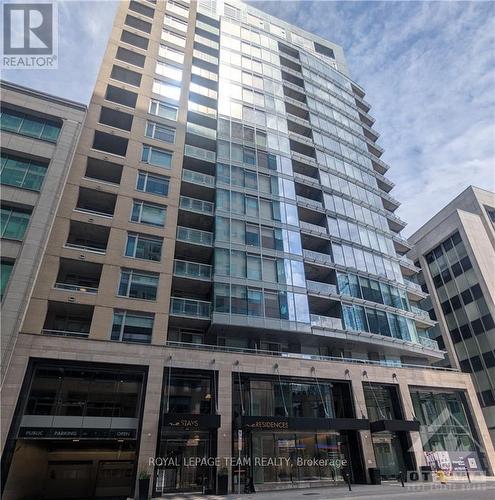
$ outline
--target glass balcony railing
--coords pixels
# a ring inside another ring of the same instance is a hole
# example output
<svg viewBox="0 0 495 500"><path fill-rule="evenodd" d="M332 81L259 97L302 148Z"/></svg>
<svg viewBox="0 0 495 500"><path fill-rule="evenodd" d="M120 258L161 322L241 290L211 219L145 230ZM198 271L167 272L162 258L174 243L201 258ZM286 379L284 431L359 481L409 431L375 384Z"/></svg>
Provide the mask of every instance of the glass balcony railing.
<svg viewBox="0 0 495 500"><path fill-rule="evenodd" d="M198 318L209 319L211 312L211 303L209 302L183 298L172 297L171 300L170 313L171 315L191 317Z"/></svg>
<svg viewBox="0 0 495 500"><path fill-rule="evenodd" d="M199 279L210 280L212 275L212 266L210 265L187 261L179 260L175 259L174 262L174 275L178 276L194 278Z"/></svg>
<svg viewBox="0 0 495 500"><path fill-rule="evenodd" d="M308 292L324 295L337 294L337 289L336 285L308 280L306 282Z"/></svg>
<svg viewBox="0 0 495 500"><path fill-rule="evenodd" d="M407 287L416 291L422 292L421 286L420 285L405 278L404 279L404 283L406 286Z"/></svg>
<svg viewBox="0 0 495 500"><path fill-rule="evenodd" d="M343 330L343 326L342 321L340 318L311 314L310 319L311 317L311 325L318 328L331 329Z"/></svg>
<svg viewBox="0 0 495 500"><path fill-rule="evenodd" d="M303 254L305 259L324 264L330 264L332 263L332 259L330 255L310 250L303 249Z"/></svg>
<svg viewBox="0 0 495 500"><path fill-rule="evenodd" d="M323 205L321 202L308 198L301 196L296 196L297 202L316 208L323 210Z"/></svg>
<svg viewBox="0 0 495 500"><path fill-rule="evenodd" d="M407 267L416 269L416 267L412 259L408 258L408 257L404 255L402 256L401 256L399 260L401 264L405 265Z"/></svg>
<svg viewBox="0 0 495 500"><path fill-rule="evenodd" d="M197 172L190 170L184 169L182 172L182 179L188 182L209 187L214 187L215 183L215 179L213 176Z"/></svg>
<svg viewBox="0 0 495 500"><path fill-rule="evenodd" d="M300 225L301 229L304 229L313 232L327 234L327 230L326 227L321 226L303 221L300 221Z"/></svg>
<svg viewBox="0 0 495 500"><path fill-rule="evenodd" d="M410 307L411 311L412 312L416 315L417 315L425 319L429 320L431 319L428 312L420 308L411 305Z"/></svg>
<svg viewBox="0 0 495 500"><path fill-rule="evenodd" d="M205 246L212 246L213 242L213 233L195 229L179 226L177 229L177 240Z"/></svg>
<svg viewBox="0 0 495 500"><path fill-rule="evenodd" d="M419 336L418 338L419 342L422 346L426 348L435 350L439 350L438 342L435 340L425 337Z"/></svg>
<svg viewBox="0 0 495 500"><path fill-rule="evenodd" d="M185 145L184 151L184 155L194 158L215 163L216 161L216 152L208 150L194 146L190 145Z"/></svg>
<svg viewBox="0 0 495 500"><path fill-rule="evenodd" d="M184 196L180 196L180 208L183 209L203 214L209 215L213 215L214 211L214 203L198 199L188 197Z"/></svg>

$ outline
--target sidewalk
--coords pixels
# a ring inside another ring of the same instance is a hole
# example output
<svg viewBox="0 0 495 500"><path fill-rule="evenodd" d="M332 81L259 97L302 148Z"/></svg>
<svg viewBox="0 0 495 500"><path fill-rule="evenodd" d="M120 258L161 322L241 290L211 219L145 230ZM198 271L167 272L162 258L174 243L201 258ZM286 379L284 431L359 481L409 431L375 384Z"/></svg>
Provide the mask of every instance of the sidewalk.
<svg viewBox="0 0 495 500"><path fill-rule="evenodd" d="M181 493L164 495L161 500L343 500L351 498L366 498L366 500L379 500L385 498L392 500L402 496L416 500L429 500L433 498L448 498L452 500L480 499L487 500L495 498L495 482L492 477L487 480L469 482L460 480L455 480L445 485L436 482L432 483L406 483L403 488L400 483L392 482L385 482L380 485L352 485L352 491L349 491L347 486L338 486L322 488L313 488L295 489L247 494L231 494L224 496L215 495L185 494Z"/></svg>

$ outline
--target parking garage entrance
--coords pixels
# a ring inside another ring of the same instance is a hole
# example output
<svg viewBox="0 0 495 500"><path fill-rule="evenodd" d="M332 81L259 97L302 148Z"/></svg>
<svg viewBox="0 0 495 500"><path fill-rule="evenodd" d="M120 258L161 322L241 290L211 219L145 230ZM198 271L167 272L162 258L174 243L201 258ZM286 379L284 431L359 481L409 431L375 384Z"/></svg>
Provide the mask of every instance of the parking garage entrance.
<svg viewBox="0 0 495 500"><path fill-rule="evenodd" d="M5 480L3 487L3 499L14 500L21 498L35 498L44 500L101 498L107 500L125 499L133 495L136 473L137 447L146 372L113 365L63 364L41 362L30 365L24 385L26 397L20 399L2 466Z"/></svg>

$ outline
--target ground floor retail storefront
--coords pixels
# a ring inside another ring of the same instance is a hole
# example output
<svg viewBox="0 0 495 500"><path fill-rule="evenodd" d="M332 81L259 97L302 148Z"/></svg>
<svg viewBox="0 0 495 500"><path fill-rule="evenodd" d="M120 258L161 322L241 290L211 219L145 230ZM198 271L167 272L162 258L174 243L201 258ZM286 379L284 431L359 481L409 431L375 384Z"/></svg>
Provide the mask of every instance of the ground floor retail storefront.
<svg viewBox="0 0 495 500"><path fill-rule="evenodd" d="M138 476L144 471L150 474L149 494L155 498L171 492L217 492L224 485L232 492L253 488L257 491L305 486L341 484L347 477L356 484L372 480L370 471L379 469L382 479L394 478L399 470L416 470L430 463L435 467L456 469L462 461L474 470L491 472L494 463L493 448L488 448L487 433L475 412L480 412L468 378L458 373L441 373L436 380L437 389L430 388L427 370L368 369L369 380L363 378L363 368L336 363L286 359L275 365L273 358L236 355L176 349L171 357L151 350L143 365L131 365L134 346L114 346L128 356L107 356L117 362L64 361L41 357L45 343L32 350L39 356L26 359L12 413L2 457L3 499L16 500L22 498L53 499L124 499L135 496ZM50 354L66 345L68 358L73 342L60 338L54 346L45 338ZM91 344L101 361L108 347L104 343ZM3 387L14 387L8 379Z"/></svg>

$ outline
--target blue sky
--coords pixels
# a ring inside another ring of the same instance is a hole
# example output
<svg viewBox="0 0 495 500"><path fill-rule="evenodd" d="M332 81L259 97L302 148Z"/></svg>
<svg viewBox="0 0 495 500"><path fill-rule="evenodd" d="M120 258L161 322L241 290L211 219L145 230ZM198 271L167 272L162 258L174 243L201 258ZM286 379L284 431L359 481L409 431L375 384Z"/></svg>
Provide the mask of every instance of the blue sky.
<svg viewBox="0 0 495 500"><path fill-rule="evenodd" d="M495 184L495 2L414 2L288 1L280 2L250 2L261 9L343 46L352 78L365 88L376 122L375 127L381 134L379 144L386 149L382 158L391 166L388 176L397 184L392 193L402 204L396 213L410 224L403 233L409 235L470 184L494 191ZM105 47L117 3L111 1L59 2L59 70L37 70L4 71L2 78L82 102L88 102Z"/></svg>

